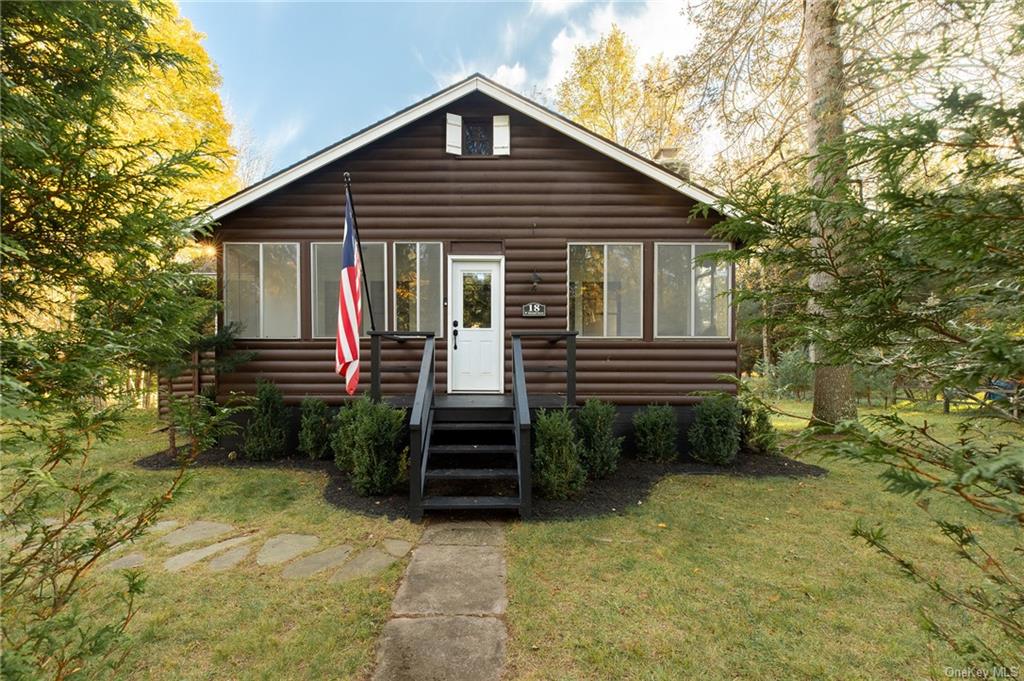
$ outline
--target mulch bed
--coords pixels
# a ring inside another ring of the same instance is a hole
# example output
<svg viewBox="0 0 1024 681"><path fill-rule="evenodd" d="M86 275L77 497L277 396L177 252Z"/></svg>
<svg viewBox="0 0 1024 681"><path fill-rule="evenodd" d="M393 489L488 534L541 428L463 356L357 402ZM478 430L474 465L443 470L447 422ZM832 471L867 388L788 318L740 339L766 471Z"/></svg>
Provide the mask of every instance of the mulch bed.
<svg viewBox="0 0 1024 681"><path fill-rule="evenodd" d="M568 500L550 500L533 497L534 517L540 519L566 519L590 517L618 513L645 500L656 483L668 475L720 475L757 478L768 477L819 477L828 474L826 469L781 456L740 453L733 465L726 467L713 466L687 458L670 464L661 464L625 459L616 473L611 478L589 482L581 498ZM239 458L231 459L226 448L216 447L201 454L192 467L211 467L294 470L323 472L328 478L323 498L334 506L367 515L394 518L407 517L407 497L402 493L384 497L363 497L358 495L332 462L294 458L265 462L253 462ZM134 463L141 468L151 470L175 468L179 465L166 449L138 460Z"/></svg>

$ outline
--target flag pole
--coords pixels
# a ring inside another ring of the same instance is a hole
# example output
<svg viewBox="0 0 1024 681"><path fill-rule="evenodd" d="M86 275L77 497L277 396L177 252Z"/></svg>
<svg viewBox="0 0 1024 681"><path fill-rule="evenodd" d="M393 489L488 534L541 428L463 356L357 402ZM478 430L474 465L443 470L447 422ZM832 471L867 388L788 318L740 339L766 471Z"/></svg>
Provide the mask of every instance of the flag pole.
<svg viewBox="0 0 1024 681"><path fill-rule="evenodd" d="M365 270L361 240L359 236L355 213L354 204L351 193L351 180L350 173L346 171L343 175L345 186L347 205L352 207L352 213L351 218L354 231L354 237L358 247L360 266L365 294L364 298L369 312L371 331L375 331L376 329L369 289Z"/></svg>

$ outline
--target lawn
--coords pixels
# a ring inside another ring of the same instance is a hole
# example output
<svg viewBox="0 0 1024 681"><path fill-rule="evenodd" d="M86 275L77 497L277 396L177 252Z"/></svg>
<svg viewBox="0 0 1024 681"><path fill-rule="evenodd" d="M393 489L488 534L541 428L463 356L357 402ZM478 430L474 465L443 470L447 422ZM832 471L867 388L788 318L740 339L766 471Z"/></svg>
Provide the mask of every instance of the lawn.
<svg viewBox="0 0 1024 681"><path fill-rule="evenodd" d="M882 522L892 530L893 543L934 572L955 579L964 573L945 542L910 499L883 492L875 469L838 462L813 462L829 469L827 477L751 479L722 476L673 476L660 481L648 499L640 499L625 513L594 519L514 525L509 532L509 571L510 679L674 679L694 677L760 679L943 678L946 666L964 666L944 646L930 643L914 619L919 608L943 609L924 589L905 580L891 563L849 535L857 519ZM926 419L947 434L953 434L960 417L906 409L906 418ZM803 427L804 420L781 418L777 425L784 431ZM785 410L807 415L808 405L788 402Z"/></svg>
<svg viewBox="0 0 1024 681"><path fill-rule="evenodd" d="M163 547L157 539L146 539L138 548L149 557L145 566L150 580L131 628L135 642L118 679L310 679L363 677L372 667L374 647L378 633L389 615L390 604L407 561L400 561L379 576L343 584L330 584L323 578L280 580L280 567L258 567L251 556L235 571L216 574L197 566L176 574L164 573L159 564L179 550ZM282 532L314 534L321 538L320 548L348 542L358 550L387 536L415 540L421 529L407 521L365 516L334 507L322 498L327 478L322 472L268 468L227 468L205 467L195 469L185 489L178 495L165 517L184 521L198 519L228 522L239 528L259 529L263 538ZM139 498L156 494L172 472L143 470L134 465L136 459L166 447L166 436L149 432L157 423L154 417L141 413L130 420L125 438L99 453L96 462L127 474L130 480L130 494ZM116 577L106 574L101 579L111 583Z"/></svg>
<svg viewBox="0 0 1024 681"><path fill-rule="evenodd" d="M944 646L931 644L914 621L918 608L938 605L924 590L902 578L891 564L848 534L858 518L882 522L891 528L896 545L937 572L956 577L962 568L912 501L883 492L874 469L837 462L810 461L830 470L827 477L794 479L691 475L667 477L628 510L582 520L511 523L508 531L509 679L674 679L702 676L734 678L919 678L944 675L944 667L959 664ZM147 556L148 587L131 628L135 643L118 679L292 679L365 678L372 667L375 643L407 561L401 561L377 577L339 585L320 579L282 581L279 568L259 568L250 557L237 571L215 574L201 567L170 575L159 566L173 551L148 538L139 547ZM416 540L421 528L406 521L359 514L335 507L323 499L328 477L322 472L282 468L206 467L196 469L167 514L168 518L218 520L271 535L282 531L320 535L322 548L340 543L369 546L386 536ZM128 475L132 497L156 494L172 473L139 469L133 462L164 447L164 436L149 432L157 422L150 414L133 416L124 439L97 454L98 463ZM952 434L960 418L929 411L903 412ZM803 427L801 419L778 419L783 432ZM807 405L789 402L787 411L806 415Z"/></svg>

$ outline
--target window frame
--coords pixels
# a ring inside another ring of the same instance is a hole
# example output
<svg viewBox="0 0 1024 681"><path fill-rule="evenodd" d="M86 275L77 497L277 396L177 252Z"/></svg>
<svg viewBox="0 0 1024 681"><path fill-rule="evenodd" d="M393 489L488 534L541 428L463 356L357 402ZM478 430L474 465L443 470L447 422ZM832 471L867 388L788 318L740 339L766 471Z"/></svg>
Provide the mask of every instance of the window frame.
<svg viewBox="0 0 1024 681"><path fill-rule="evenodd" d="M315 317L316 303L317 262L315 256L315 245L343 245L344 241L340 240L334 241L309 241L310 273L310 338L318 340L329 339L334 339L336 335L324 336L316 335L316 321ZM376 245L382 246L383 250L382 254L384 263L384 283L386 288L388 281L388 250L386 241L367 241L361 242L363 246ZM385 328L387 326L389 297L385 289L384 296L384 309L383 316ZM360 338L369 338L368 334L364 335L360 333ZM379 322L381 317L375 317L375 321Z"/></svg>
<svg viewBox="0 0 1024 681"><path fill-rule="evenodd" d="M227 247L234 245L255 245L259 247L258 298L259 320L258 335L237 335L240 340L302 340L302 318L301 295L302 264L301 243L297 241L226 241L221 243L221 303L224 307L222 314L226 321L226 297L224 293L227 285ZM295 247L296 265L296 336L264 336L264 247L268 245L289 245Z"/></svg>
<svg viewBox="0 0 1024 681"><path fill-rule="evenodd" d="M444 241L419 241L397 240L392 242L392 261L394 265L392 273L392 308L395 313L394 326L397 333L411 333L420 331L404 331L397 329L397 312L398 308L397 299L397 247L401 244L416 244L417 248L416 259L416 268L417 288L416 307L417 319L420 319L421 302L419 285L420 259L419 248L420 244L436 244L439 248L439 309L440 331L434 334L436 339L443 339L445 335L446 320L445 313L445 297L446 285Z"/></svg>
<svg viewBox="0 0 1024 681"><path fill-rule="evenodd" d="M590 339L643 340L645 319L644 308L644 284L645 280L644 261L644 251L645 243L641 241L587 241L585 242L567 242L566 247L566 330L571 331L572 321L569 314L571 295L571 247L576 246L601 246L604 251L604 271L602 277L603 317L604 335L584 335L581 331L577 331L577 339ZM607 262L607 246L640 246L639 258L640 264L640 316L639 333L635 335L607 335L608 325L607 303L608 299Z"/></svg>
<svg viewBox="0 0 1024 681"><path fill-rule="evenodd" d="M728 276L727 293L727 334L710 336L696 334L696 302L697 298L696 281L696 246L716 246L723 250L733 250L733 244L729 242L709 241L655 241L654 246L654 269L652 281L653 289L653 339L658 340L729 340L733 338L734 315L732 294L734 283L734 268L730 265L727 270ZM690 250L690 300L689 321L690 335L662 335L658 333L658 319L659 263L659 250L662 245L673 246L688 246Z"/></svg>

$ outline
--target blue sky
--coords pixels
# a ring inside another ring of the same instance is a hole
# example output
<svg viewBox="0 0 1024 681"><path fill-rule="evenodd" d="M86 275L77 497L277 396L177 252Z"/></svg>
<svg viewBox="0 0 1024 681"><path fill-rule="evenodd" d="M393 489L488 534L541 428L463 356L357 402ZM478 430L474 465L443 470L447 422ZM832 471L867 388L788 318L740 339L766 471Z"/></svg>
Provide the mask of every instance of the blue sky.
<svg viewBox="0 0 1024 681"><path fill-rule="evenodd" d="M221 93L233 124L271 159L269 170L281 168L478 70L527 95L550 93L570 65L574 47L591 42L616 23L634 40L641 63L659 52L669 55L685 53L693 43L695 33L681 10L684 3L671 1L583 3L555 0L516 3L332 3L180 2L180 10L206 38L204 44L224 79Z"/></svg>

